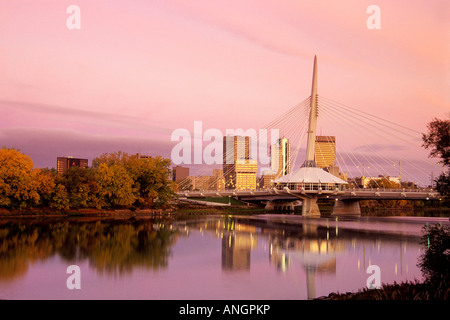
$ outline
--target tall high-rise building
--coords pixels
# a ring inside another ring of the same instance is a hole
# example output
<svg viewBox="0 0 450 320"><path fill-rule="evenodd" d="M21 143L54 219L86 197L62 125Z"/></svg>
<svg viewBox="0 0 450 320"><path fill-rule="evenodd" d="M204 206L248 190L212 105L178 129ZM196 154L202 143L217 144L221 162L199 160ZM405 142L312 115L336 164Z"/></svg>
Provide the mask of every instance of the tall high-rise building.
<svg viewBox="0 0 450 320"><path fill-rule="evenodd" d="M271 145L271 166L270 170L263 172L262 183L261 188L270 188L272 184L273 180L285 175L291 173L291 159L290 146L289 139L285 138L279 138L275 144Z"/></svg>
<svg viewBox="0 0 450 320"><path fill-rule="evenodd" d="M271 169L274 174L276 178L283 176L291 172L291 163L290 144L288 138L282 138L278 139L277 143L271 146Z"/></svg>
<svg viewBox="0 0 450 320"><path fill-rule="evenodd" d="M315 145L315 162L319 168L324 168L328 167L333 166L336 158L336 141L335 136L316 136Z"/></svg>
<svg viewBox="0 0 450 320"><path fill-rule="evenodd" d="M223 173L225 181L225 189L256 189L257 161L250 158L251 146L251 138L248 136L236 136L228 135L223 137Z"/></svg>
<svg viewBox="0 0 450 320"><path fill-rule="evenodd" d="M73 167L87 168L88 166L88 159L84 159L76 158L69 156L67 157L57 157L57 171L59 174L63 174L68 168Z"/></svg>

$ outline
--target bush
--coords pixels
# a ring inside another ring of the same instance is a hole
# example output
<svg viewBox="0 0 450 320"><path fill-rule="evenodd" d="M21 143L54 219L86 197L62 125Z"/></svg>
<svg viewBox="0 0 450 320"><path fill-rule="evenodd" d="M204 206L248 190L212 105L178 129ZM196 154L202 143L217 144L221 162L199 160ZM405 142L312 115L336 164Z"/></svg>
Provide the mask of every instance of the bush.
<svg viewBox="0 0 450 320"><path fill-rule="evenodd" d="M450 227L439 224L435 225L427 225L423 227L424 234L420 243L425 246L425 251L419 258L418 266L421 270L426 282L437 285L444 283L449 284L450 282Z"/></svg>

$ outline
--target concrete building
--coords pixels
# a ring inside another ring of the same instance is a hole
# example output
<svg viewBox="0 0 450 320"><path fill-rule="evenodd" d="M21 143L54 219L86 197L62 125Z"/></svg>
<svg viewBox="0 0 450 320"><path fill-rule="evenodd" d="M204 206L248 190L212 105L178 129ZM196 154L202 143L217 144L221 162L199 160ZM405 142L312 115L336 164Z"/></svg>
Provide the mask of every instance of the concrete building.
<svg viewBox="0 0 450 320"><path fill-rule="evenodd" d="M316 136L315 143L315 147L314 160L319 168L324 168L332 166L335 164L336 154L336 140L335 136Z"/></svg>
<svg viewBox="0 0 450 320"><path fill-rule="evenodd" d="M276 178L283 176L291 172L291 159L290 144L288 138L282 138L278 139L277 143L271 146L271 169L275 174Z"/></svg>
<svg viewBox="0 0 450 320"><path fill-rule="evenodd" d="M178 182L182 180L187 178L189 175L189 168L180 166L179 165L174 167L173 166L172 175L172 180L176 182Z"/></svg>
<svg viewBox="0 0 450 320"><path fill-rule="evenodd" d="M260 187L264 189L271 188L271 185L274 180L287 174L291 173L291 159L290 144L288 138L280 138L275 144L271 145L271 169L266 171L262 172Z"/></svg>
<svg viewBox="0 0 450 320"><path fill-rule="evenodd" d="M225 187L225 189L237 189L241 190L246 189L256 189L257 161L250 158L251 146L251 138L248 136L236 136L228 135L223 137L223 172Z"/></svg>
<svg viewBox="0 0 450 320"><path fill-rule="evenodd" d="M148 159L153 157L148 155L143 155L139 153L137 153L136 156L137 159Z"/></svg>
<svg viewBox="0 0 450 320"><path fill-rule="evenodd" d="M76 158L70 156L66 157L57 157L57 172L62 175L65 171L71 167L75 167L86 168L88 167L88 159L84 159Z"/></svg>
<svg viewBox="0 0 450 320"><path fill-rule="evenodd" d="M213 169L213 173L211 185L213 190L218 190L218 191L226 189L225 188L225 181L223 173L223 169Z"/></svg>
<svg viewBox="0 0 450 320"><path fill-rule="evenodd" d="M257 161L250 159L248 160L237 160L235 168L234 181L235 189L240 190L255 190L257 187L257 176L256 178L257 170Z"/></svg>

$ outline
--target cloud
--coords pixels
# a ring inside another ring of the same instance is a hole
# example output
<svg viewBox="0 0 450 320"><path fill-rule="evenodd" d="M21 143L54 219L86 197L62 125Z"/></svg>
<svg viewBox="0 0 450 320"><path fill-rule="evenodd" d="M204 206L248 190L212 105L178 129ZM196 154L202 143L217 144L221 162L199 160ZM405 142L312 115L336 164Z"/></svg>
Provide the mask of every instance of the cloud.
<svg viewBox="0 0 450 320"><path fill-rule="evenodd" d="M104 112L84 110L65 107L42 103L33 103L21 101L0 100L0 106L4 114L16 114L14 121L25 121L24 117L21 116L19 112L25 113L27 117L35 126L39 126L39 117L55 122L55 127L61 126L65 127L68 124L100 126L118 128L126 128L134 130L139 130L150 131L153 133L171 134L169 130L160 126L157 122L135 116L131 116L122 114L116 114ZM13 126L18 124L8 124Z"/></svg>
<svg viewBox="0 0 450 320"><path fill-rule="evenodd" d="M89 159L89 163L95 158L104 153L122 151L131 154L139 153L153 156L160 155L169 159L172 146L170 140L162 140L148 139L144 137L117 136L99 135L87 134L68 130L42 129L18 128L8 128L0 130L0 147L6 147L19 149L23 153L31 157L36 167L47 167L51 168L56 166L56 158L60 156L71 156Z"/></svg>
<svg viewBox="0 0 450 320"><path fill-rule="evenodd" d="M408 149L407 147L400 145L381 144L375 143L371 143L373 144L368 144L356 147L353 152L372 152L379 153L389 151L389 152L396 151L403 151Z"/></svg>

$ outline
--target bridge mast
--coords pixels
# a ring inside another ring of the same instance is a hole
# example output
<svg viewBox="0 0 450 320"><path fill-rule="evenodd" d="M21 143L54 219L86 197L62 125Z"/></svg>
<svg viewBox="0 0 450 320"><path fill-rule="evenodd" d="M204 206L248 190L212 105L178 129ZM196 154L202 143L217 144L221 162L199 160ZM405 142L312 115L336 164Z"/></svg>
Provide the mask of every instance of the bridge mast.
<svg viewBox="0 0 450 320"><path fill-rule="evenodd" d="M318 75L317 60L317 56L315 56L314 59L313 74L311 94L310 113L309 119L308 138L307 143L306 158L303 167L317 167L316 163L314 162L316 133L317 121L318 112L317 105L317 85Z"/></svg>

